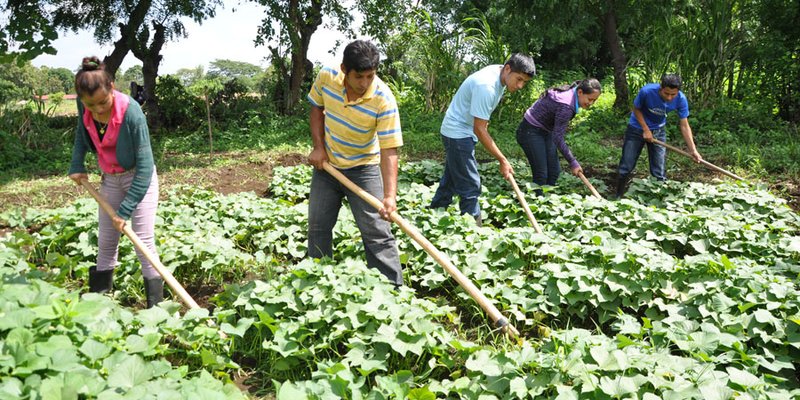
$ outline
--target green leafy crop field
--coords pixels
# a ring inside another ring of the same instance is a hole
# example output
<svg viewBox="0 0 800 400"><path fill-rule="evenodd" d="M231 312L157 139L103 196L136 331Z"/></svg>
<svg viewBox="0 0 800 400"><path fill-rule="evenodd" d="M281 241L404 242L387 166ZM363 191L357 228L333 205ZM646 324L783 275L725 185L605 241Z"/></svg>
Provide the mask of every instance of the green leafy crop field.
<svg viewBox="0 0 800 400"><path fill-rule="evenodd" d="M732 183L708 184L636 180L623 201L593 199L576 178L563 179L564 184L536 198L522 163L514 164L524 193L544 233L534 233L510 188L495 172L493 163L481 165L484 190L482 197L483 228L456 210L427 210L442 169L439 163L426 161L401 164L398 211L454 262L520 331L524 341L511 340L495 329L477 304L413 241L396 230L407 285L397 290L375 271L366 268L358 229L345 206L334 229L334 259L304 260L310 166L276 167L267 199L245 194L224 195L185 187L174 191L160 205L157 224L158 247L162 260L195 295L200 287L215 292L201 302L210 309L184 312L171 300L154 309L135 311L141 292L138 262L130 244L123 242L113 297L84 294L83 281L96 255L96 204L84 199L59 209L4 212L0 219L14 230L0 240L0 398L197 398L276 397L280 399L503 398L608 399L791 399L800 397L800 286L800 217L781 199L756 186Z"/></svg>

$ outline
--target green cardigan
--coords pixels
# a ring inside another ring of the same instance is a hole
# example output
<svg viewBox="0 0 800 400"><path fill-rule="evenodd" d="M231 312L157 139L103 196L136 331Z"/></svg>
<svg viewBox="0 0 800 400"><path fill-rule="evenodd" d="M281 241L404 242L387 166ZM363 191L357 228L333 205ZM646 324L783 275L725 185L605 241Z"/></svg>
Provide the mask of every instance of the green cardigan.
<svg viewBox="0 0 800 400"><path fill-rule="evenodd" d="M135 167L135 174L131 185L117 211L118 215L127 221L135 209L144 197L150 185L154 169L154 163L146 118L137 102L131 98L121 124L116 147L116 154L117 160L121 167L128 171ZM85 156L87 151L98 153L83 122L84 106L78 99L78 122L75 133L75 138L69 174L80 173L86 173L85 162Z"/></svg>

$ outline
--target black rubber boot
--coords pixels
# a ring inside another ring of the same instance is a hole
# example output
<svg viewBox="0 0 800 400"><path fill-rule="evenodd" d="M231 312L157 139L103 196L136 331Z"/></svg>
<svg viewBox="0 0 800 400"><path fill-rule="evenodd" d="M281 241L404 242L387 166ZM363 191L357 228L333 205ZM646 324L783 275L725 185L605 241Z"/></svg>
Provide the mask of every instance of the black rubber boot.
<svg viewBox="0 0 800 400"><path fill-rule="evenodd" d="M113 278L114 270L98 271L95 266L89 268L89 291L95 293L106 293L111 291L113 286Z"/></svg>
<svg viewBox="0 0 800 400"><path fill-rule="evenodd" d="M616 187L616 198L619 199L625 194L627 185L630 181L630 175L618 175L618 177Z"/></svg>
<svg viewBox="0 0 800 400"><path fill-rule="evenodd" d="M159 277L149 278L144 278L144 286L147 304L147 308L151 308L155 306L163 300L163 279Z"/></svg>

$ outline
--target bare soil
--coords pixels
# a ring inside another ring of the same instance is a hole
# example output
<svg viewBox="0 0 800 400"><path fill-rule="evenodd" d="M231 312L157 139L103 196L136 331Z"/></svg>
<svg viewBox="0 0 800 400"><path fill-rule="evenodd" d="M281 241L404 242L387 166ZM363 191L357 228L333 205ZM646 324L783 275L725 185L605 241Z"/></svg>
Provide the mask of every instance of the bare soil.
<svg viewBox="0 0 800 400"><path fill-rule="evenodd" d="M228 194L251 191L260 196L268 196L268 187L275 166L295 166L306 162L306 155L294 151L261 158L236 155L217 154L216 156L236 160L223 166L203 166L188 168L174 168L159 173L162 190L162 198L167 195L169 188L179 185L189 185L224 194ZM0 192L0 211L14 208L31 206L44 208L61 207L80 197L86 197L85 191L65 179L64 182L49 185L43 190L47 192L32 204L30 193L23 191L16 193ZM671 171L670 180L710 182L720 178L719 174L696 165L687 164L676 171ZM787 200L794 210L800 211L800 178L792 178L770 183L770 188ZM584 171L587 177L602 180L610 190L614 190L616 180L615 165L604 165L596 167L587 166ZM647 165L640 160L640 167L635 176L644 177L646 173L642 170ZM11 230L7 227L0 226L0 238Z"/></svg>
<svg viewBox="0 0 800 400"><path fill-rule="evenodd" d="M259 196L266 196L273 169L277 166L295 166L306 162L306 155L298 153L291 152L265 157L252 157L240 154L233 155L215 154L216 157L234 160L222 166L204 165L187 168L167 168L159 171L162 201L170 188L180 185L188 185L225 194L253 191ZM0 191L0 212L21 207L49 208L62 207L81 197L88 197L85 191L65 178L56 182L38 183L25 182L30 188L17 191ZM5 233L6 229L0 225L0 237ZM89 177L92 182L96 182L96 177Z"/></svg>
<svg viewBox="0 0 800 400"><path fill-rule="evenodd" d="M272 175L272 164L265 162L247 162L236 165L220 167L214 167L186 170L174 170L161 174L160 181L170 185L175 184L195 186L201 188L215 191L224 194L228 194L251 191L262 197L265 193ZM163 198L165 192L163 189L161 193Z"/></svg>

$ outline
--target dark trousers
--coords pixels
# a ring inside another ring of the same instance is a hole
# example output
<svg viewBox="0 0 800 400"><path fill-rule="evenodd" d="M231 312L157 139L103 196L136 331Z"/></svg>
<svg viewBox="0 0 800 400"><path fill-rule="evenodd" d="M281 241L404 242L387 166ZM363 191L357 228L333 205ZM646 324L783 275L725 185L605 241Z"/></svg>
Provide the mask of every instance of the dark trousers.
<svg viewBox="0 0 800 400"><path fill-rule="evenodd" d="M550 133L532 125L527 121L523 119L518 128L516 134L517 142L522 148L528 160L531 170L534 183L540 186L547 185L551 186L555 185L561 172L555 144ZM537 189L536 192L541 196L541 189Z"/></svg>
<svg viewBox="0 0 800 400"><path fill-rule="evenodd" d="M367 265L378 270L396 285L403 285L403 279L397 247L388 221L382 219L375 208L347 189L327 172L315 169L312 177L309 204L308 239L308 256L313 258L332 257L332 230L337 221L343 198L346 197L361 234L366 253ZM380 168L378 165L365 165L339 171L354 183L378 199L383 199L383 186Z"/></svg>
<svg viewBox="0 0 800 400"><path fill-rule="evenodd" d="M451 204L453 196L457 194L459 198L459 206L462 214L470 214L478 220L480 219L480 207L478 199L481 192L481 184L475 152L475 143L472 138L454 139L441 135L445 151L445 168L437 190L432 200L430 208L444 208Z"/></svg>
<svg viewBox="0 0 800 400"><path fill-rule="evenodd" d="M643 138L643 130L628 125L625 132L622 155L620 160L619 169L619 176L626 177L633 172L643 147L646 145L648 153L650 171L651 175L657 179L662 181L666 180L665 171L666 148L652 143L646 142ZM664 128L651 131L655 139L666 142L666 132Z"/></svg>

